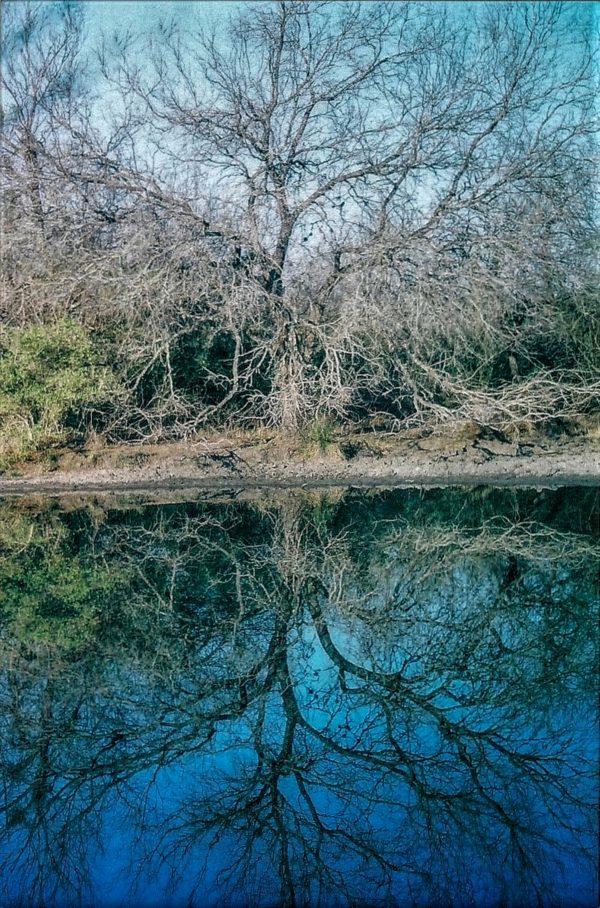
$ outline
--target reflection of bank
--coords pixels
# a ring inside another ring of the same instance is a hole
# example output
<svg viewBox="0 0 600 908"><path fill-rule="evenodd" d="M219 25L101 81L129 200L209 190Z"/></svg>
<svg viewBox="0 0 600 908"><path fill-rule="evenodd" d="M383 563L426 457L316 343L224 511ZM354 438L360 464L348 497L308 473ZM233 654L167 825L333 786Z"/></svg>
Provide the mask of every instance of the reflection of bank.
<svg viewBox="0 0 600 908"><path fill-rule="evenodd" d="M175 903L216 904L346 904L366 899L384 904L500 904L592 903L595 784L593 727L594 597L590 537L560 529L567 504L545 524L515 523L520 493L530 515L553 509L532 492L481 494L437 491L423 496L408 492L255 509L187 506L93 516L42 514L19 537L19 566L11 557L10 534L3 535L3 647L8 668L2 683L4 900L73 899L87 887L90 900L101 904L108 879L113 900L136 881L149 902L163 900L172 882ZM46 614L36 634L31 623L44 569L53 589L42 609L95 615L94 622L61 649ZM28 609L28 624L15 609L18 596ZM96 615L101 590L108 616Z"/></svg>

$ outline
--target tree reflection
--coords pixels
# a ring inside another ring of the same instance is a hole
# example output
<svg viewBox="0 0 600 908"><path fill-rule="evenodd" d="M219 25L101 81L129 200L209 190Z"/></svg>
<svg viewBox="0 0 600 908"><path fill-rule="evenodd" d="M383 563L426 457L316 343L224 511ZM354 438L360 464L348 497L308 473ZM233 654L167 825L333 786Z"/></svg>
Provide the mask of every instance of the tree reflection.
<svg viewBox="0 0 600 908"><path fill-rule="evenodd" d="M295 500L259 506L184 507L109 514L28 517L34 531L4 534L3 650L8 668L2 680L3 877L9 905L102 900L94 885L94 864L116 818L129 829L130 882L165 892L168 879L176 903L235 905L476 904L524 905L593 902L594 761L595 682L593 537L538 519L547 502L536 497L529 521L474 492L457 517L447 492L423 500L402 492L373 499L366 519L363 500ZM44 613L43 633L14 617L33 577L69 554L69 574L85 590L53 580L54 596L66 588L70 609L85 614L102 594L106 602L88 630L61 641Z"/></svg>

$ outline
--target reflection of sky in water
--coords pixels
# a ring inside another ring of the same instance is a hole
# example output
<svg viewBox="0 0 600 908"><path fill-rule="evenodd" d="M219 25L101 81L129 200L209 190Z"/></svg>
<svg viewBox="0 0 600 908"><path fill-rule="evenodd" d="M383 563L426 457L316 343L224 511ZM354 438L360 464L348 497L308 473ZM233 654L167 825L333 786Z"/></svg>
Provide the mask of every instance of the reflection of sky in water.
<svg viewBox="0 0 600 908"><path fill-rule="evenodd" d="M184 805L193 803L257 762L253 749L236 744L248 736L242 721L216 736L213 755L184 756L166 769L147 771L136 776L128 798L148 812L150 827L144 835L133 827L130 809L112 796L103 808L103 853L91 853L92 889L100 905L126 905L133 896L131 889L132 870L140 869L139 885L135 888L135 905L184 905L189 891L189 880L205 864L194 902L200 905L225 904L245 904L243 895L230 901L219 888L218 876L230 865L232 849L239 847L235 836L227 837L212 847L207 861L207 841L200 839L182 859L179 869L182 876L170 897L170 861L161 867L160 859L151 862L152 874L147 874L148 854L152 850L155 831L162 817L177 816ZM411 821L410 808L415 806L409 785L396 782L390 784L349 758L335 761L337 773L346 774L352 789L352 803L317 785L312 791L315 805L324 822L334 822L341 811L349 828L368 819L372 841L384 840ZM577 831L582 818L572 809L556 823L551 812L557 805L540 802L526 784L519 792L519 799L525 806L523 822L534 825L539 834L549 831L565 868L544 859L543 886L548 892L561 893L560 905L593 905L593 885L588 864L566 858L569 849L578 850ZM463 886L460 875L468 870L475 904L487 905L498 897L497 883L490 875L490 870L501 873L509 892L521 891L525 900L516 904L528 904L523 880L512 877L510 866L494 866L495 860L501 861L506 843L497 838L494 852L479 853L478 842L465 835L457 844L462 861L461 866L445 866L442 854L437 856L437 873L457 872L457 879L448 881L451 889ZM568 716L560 706L556 716L549 717L557 732L574 736L568 746L582 755L585 748L592 750L588 723L595 707L591 701L570 709ZM366 708L341 709L327 728L347 747L353 747L352 736L368 717ZM317 728L326 724L323 698L308 693L306 686L298 691L302 711ZM314 689L321 691L333 687L335 673L317 648L311 665ZM258 848L255 860L260 861L264 887L272 889L272 898L277 900L278 887L272 864L272 855ZM418 836L408 835L411 866L431 859L427 847L419 848ZM401 905L411 898L405 874L395 873L393 891ZM297 806L303 808L293 778L287 777L280 782L281 791ZM357 871L356 858L346 863L343 853L334 856L340 873L351 875ZM434 751L436 743L428 739L435 731L421 728L417 743L426 754L428 742ZM274 708L269 736L275 741L282 730L283 721ZM377 782L379 803L372 805L370 786ZM591 833L583 844L592 852L595 843ZM531 816L529 798L537 809L535 818ZM594 792L582 790L582 797L587 801ZM552 746L558 748L565 742L556 737ZM569 773L565 770L564 783L570 787ZM519 729L528 741L528 728ZM438 776L433 765L432 778ZM518 815L513 804L512 816Z"/></svg>
<svg viewBox="0 0 600 908"><path fill-rule="evenodd" d="M169 870L157 860L152 864L153 876L146 874L147 855L152 846L153 829L163 816L177 814L181 806L200 798L223 780L237 776L244 768L255 765L255 755L250 748L235 747L211 756L184 757L170 768L139 774L134 783L150 815L152 829L137 843L128 810L113 801L104 811L104 854L95 853L92 858L93 887L100 904L112 905L127 904L131 896L131 868L141 867L140 885L135 892L135 903L141 905L179 905L185 903L189 890L188 879L203 867L202 882L194 897L198 905L245 904L243 894L230 901L219 888L218 877L230 864L232 848L236 848L236 837L226 838L211 849L208 862L206 841L202 841L181 859L180 871L183 878L169 897ZM414 802L408 785L383 783L377 776L379 801L392 802L393 810L381 802L372 808L370 800L372 777L348 760L338 767L352 780L354 802L351 806L323 788L314 788L314 801L321 818L334 821L340 810L345 812L348 824L363 823L367 817L375 840L397 834L400 827L411 819L404 812ZM588 864L566 857L569 850L578 851L581 844L576 833L581 819L574 810L562 816L560 826L554 821L551 811L556 805L544 805L532 795L537 811L534 824L540 833L550 831L564 867L543 861L543 887L549 893L561 893L560 905L594 905L593 884ZM463 861L460 867L444 866L443 855L439 855L438 874L457 872L457 880L450 880L451 888L465 885L459 876L468 869L475 904L489 905L498 898L497 883L490 876L490 868L503 876L509 893L521 892L524 900L515 899L515 904L535 904L527 900L523 879L512 877L510 866L498 867L494 862L501 861L505 842L495 841L495 852L479 853L478 844L466 836L457 844ZM589 718L595 706L589 701L571 711L567 727L581 755L580 747L592 749L589 733ZM258 851L256 859L262 862L263 885L277 898L278 889L269 854ZM395 875L393 892L401 905L412 897L404 874ZM243 722L237 729L230 728L220 741L215 741L216 751L222 744L229 747L237 737L244 738ZM280 787L291 801L302 807L293 779L286 777ZM428 860L427 848L419 849L418 839L410 854L411 865ZM339 870L344 874L356 873L356 860L346 863L341 853L337 858ZM339 715L336 724L345 724L347 716L352 729L352 713L351 709ZM564 730L565 710L560 710L553 725ZM595 848L592 832L583 843L590 852ZM318 727L321 710L307 707ZM323 667L318 681L327 681L332 670ZM525 823L533 821L527 803L524 818ZM586 801L595 793L584 789L581 793ZM315 660L316 664L324 662L320 653ZM273 738L277 737L276 727L270 731ZM364 717L359 711L357 718L360 723ZM571 784L565 772L564 783ZM363 795L356 795L357 786Z"/></svg>
<svg viewBox="0 0 600 908"><path fill-rule="evenodd" d="M202 700L202 676L196 705L193 676L161 694L164 707L155 729L143 730L150 691L141 672L106 672L114 686L100 691L87 705L90 728L110 697L122 696L138 730L122 750L125 756L145 753L142 771L113 772L113 783L99 802L101 835L83 845L91 871L90 890L95 905L153 905L281 905L282 875L275 814L263 792L272 782L284 820L298 904L351 904L334 882L340 879L360 901L385 904L527 905L546 904L593 906L596 900L593 861L596 845L592 807L598 796L597 782L589 772L598 763L595 694L581 676L591 659L565 667L549 635L547 609L564 606L565 638L571 633L571 602L587 603L579 618L593 639L594 614L593 589L581 587L580 570L543 563L521 566L520 588L528 598L498 609L502 573L497 570L500 555L458 559L445 577L409 585L399 553L393 554L379 567L380 591L362 599L368 610L393 615L384 631L364 620L364 612L335 608L322 593L317 598L338 663L328 656L316 615L300 601L281 650L257 680L257 690L240 717L233 712L224 687ZM312 863L320 826L338 837L322 847L321 860L331 874L320 891ZM4 904L29 904L17 876L4 879ZM236 892L227 874L247 848L247 882ZM253 645L266 654L274 624L255 621ZM225 678L236 648L224 638L221 657L209 665ZM479 627L492 628L501 658L484 662L488 638L472 633ZM1 858L25 840L22 828L0 838ZM61 810L60 790L72 777L68 770L54 778L55 809ZM381 858L389 862L390 891L379 889ZM290 751L277 762L291 724L294 736ZM81 805L101 778L80 790ZM218 717L208 733L202 710ZM467 657L462 663L455 648L464 646ZM2 688L2 702L10 701L10 688ZM74 767L86 761L74 750ZM553 689L558 672L565 682ZM509 671L518 665L514 686ZM115 701L115 716L125 707ZM531 692L522 682L531 676Z"/></svg>

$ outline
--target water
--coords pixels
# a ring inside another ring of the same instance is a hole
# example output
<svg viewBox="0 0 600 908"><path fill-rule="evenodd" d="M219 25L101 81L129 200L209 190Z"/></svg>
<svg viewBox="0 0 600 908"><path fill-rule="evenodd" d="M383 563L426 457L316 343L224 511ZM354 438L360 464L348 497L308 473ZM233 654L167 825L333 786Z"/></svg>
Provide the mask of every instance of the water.
<svg viewBox="0 0 600 908"><path fill-rule="evenodd" d="M123 500L69 503L26 501L0 504L0 812L0 905L281 906L596 906L598 763L597 662L597 495L591 488L544 491L481 488L239 496L235 499L142 506Z"/></svg>

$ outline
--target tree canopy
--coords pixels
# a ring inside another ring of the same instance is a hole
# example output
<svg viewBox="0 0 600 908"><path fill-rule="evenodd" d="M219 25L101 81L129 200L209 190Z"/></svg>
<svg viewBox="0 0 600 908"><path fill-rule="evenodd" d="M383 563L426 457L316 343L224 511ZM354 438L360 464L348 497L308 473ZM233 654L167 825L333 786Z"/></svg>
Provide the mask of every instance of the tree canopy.
<svg viewBox="0 0 600 908"><path fill-rule="evenodd" d="M10 3L3 12L2 113L3 300L0 313L5 332L73 317L87 330L130 395L104 423L116 437L185 435L210 422L245 421L295 428L318 416L343 422L377 419L391 425L456 415L507 423L586 410L597 393L598 304L594 268L597 87L594 38L584 5L552 3L446 4L284 0L239 6L212 25L198 5L196 26L166 20L148 33L118 32L94 44L85 35L85 4Z"/></svg>

